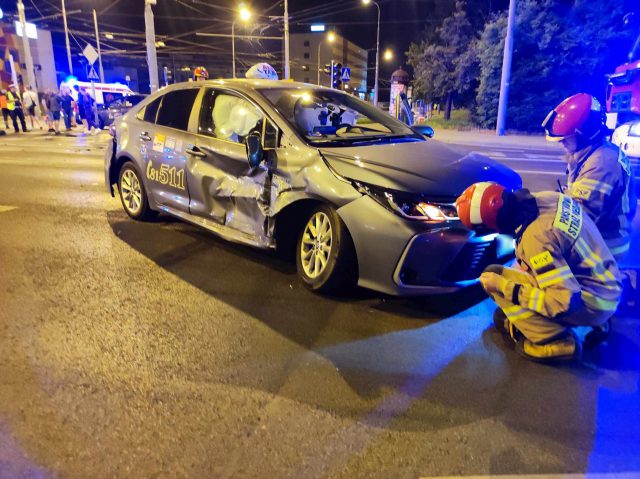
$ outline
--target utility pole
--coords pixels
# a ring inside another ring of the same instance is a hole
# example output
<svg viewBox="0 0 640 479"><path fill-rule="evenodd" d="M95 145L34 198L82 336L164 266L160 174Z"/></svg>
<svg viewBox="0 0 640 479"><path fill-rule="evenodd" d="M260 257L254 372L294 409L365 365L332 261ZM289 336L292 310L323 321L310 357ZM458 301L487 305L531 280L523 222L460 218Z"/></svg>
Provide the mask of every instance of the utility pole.
<svg viewBox="0 0 640 479"><path fill-rule="evenodd" d="M20 23L22 27L22 36L25 59L26 69L23 79L23 86L31 86L37 90L37 79L36 79L33 61L31 54L29 40L27 33L27 26L25 16L24 6L22 0L18 0L17 5Z"/></svg>
<svg viewBox="0 0 640 479"><path fill-rule="evenodd" d="M145 0L145 11L144 18L145 16L146 35L147 57L150 81L150 88L152 93L158 90L159 81L156 50L155 43L155 35L154 18L152 9L152 5L156 5L156 0Z"/></svg>
<svg viewBox="0 0 640 479"><path fill-rule="evenodd" d="M99 65L99 72L101 84L105 82L104 73L101 55L101 50L99 32L98 28L97 15L95 8L93 12L95 32L97 46Z"/></svg>
<svg viewBox="0 0 640 479"><path fill-rule="evenodd" d="M288 4L288 0L284 0L284 30L285 52L285 56L284 75L285 79L290 79L290 62L289 39L289 23Z"/></svg>
<svg viewBox="0 0 640 479"><path fill-rule="evenodd" d="M516 0L510 0L508 19L508 23L503 56L503 60L501 84L499 100L498 113L496 131L497 136L505 136L507 111L511 72L515 23Z"/></svg>
<svg viewBox="0 0 640 479"><path fill-rule="evenodd" d="M61 0L63 20L65 33L66 45L67 57L68 61L69 73L72 77L73 75L72 57L71 54L69 36L65 3L65 0Z"/></svg>

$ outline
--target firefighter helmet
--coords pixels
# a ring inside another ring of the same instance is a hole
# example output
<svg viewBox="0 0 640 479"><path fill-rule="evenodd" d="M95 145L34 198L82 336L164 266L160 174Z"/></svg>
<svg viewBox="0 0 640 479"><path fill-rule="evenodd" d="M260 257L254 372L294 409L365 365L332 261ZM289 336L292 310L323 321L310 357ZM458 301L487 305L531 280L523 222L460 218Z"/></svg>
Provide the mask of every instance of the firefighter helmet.
<svg viewBox="0 0 640 479"><path fill-rule="evenodd" d="M194 78L196 81L199 80L207 80L209 76L208 72L205 67L201 66L195 68L194 73Z"/></svg>
<svg viewBox="0 0 640 479"><path fill-rule="evenodd" d="M465 190L455 203L459 218L464 225L470 229L483 226L494 231L498 231L498 213L504 204L503 197L505 187L496 183L488 182L480 182L472 185Z"/></svg>
<svg viewBox="0 0 640 479"><path fill-rule="evenodd" d="M584 93L579 93L566 99L562 102L549 113L542 125L545 131L547 140L552 141L560 141L574 135L581 135L590 140L596 137L602 131L604 124L604 113L601 105L599 101L591 95Z"/></svg>
<svg viewBox="0 0 640 479"><path fill-rule="evenodd" d="M267 63L258 63L250 68L247 72L245 76L249 79L259 79L274 80L278 80L278 76L277 73L273 67Z"/></svg>

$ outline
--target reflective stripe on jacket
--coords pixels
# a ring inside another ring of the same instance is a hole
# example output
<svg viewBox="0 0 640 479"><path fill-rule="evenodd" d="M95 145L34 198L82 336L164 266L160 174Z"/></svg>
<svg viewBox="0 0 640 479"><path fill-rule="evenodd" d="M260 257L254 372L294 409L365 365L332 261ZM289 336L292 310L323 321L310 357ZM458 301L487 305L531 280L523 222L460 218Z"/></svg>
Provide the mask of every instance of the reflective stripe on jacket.
<svg viewBox="0 0 640 479"><path fill-rule="evenodd" d="M502 294L520 308L511 313L516 316L525 317L534 312L549 318L573 311L584 305L592 310L614 312L617 308L622 289L621 276L615 261L596 226L589 216L584 213L579 203L568 196L557 193L546 192L535 195L540 215L529 225L518 239L516 256L520 264L532 274L537 285L519 284L507 280Z"/></svg>
<svg viewBox="0 0 640 479"><path fill-rule="evenodd" d="M636 208L635 184L629 160L619 148L607 141L603 141L600 145L592 145L568 157L568 185L567 194L581 203L584 209L597 225L614 257L621 259L629 251L632 223Z"/></svg>

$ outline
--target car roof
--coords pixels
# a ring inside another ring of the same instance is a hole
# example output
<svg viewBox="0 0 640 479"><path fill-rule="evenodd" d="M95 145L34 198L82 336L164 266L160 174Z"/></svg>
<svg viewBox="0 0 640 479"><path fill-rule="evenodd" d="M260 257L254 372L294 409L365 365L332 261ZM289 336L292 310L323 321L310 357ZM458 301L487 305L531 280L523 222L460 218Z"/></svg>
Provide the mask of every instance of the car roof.
<svg viewBox="0 0 640 479"><path fill-rule="evenodd" d="M227 86L244 90L269 89L328 89L328 88L313 84L284 80L245 79L212 79L202 82L184 82L171 85L166 88L177 88L199 86L203 85L208 86Z"/></svg>

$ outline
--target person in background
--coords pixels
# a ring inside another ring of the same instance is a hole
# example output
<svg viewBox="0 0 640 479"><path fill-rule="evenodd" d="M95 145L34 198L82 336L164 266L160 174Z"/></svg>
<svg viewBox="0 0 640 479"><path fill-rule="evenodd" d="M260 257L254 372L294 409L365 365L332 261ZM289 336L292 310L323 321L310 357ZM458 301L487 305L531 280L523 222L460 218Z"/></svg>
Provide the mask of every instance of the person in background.
<svg viewBox="0 0 640 479"><path fill-rule="evenodd" d="M9 129L9 126L8 119L10 116L10 112L7 106L7 93L4 89L0 91L0 108L2 109L2 113L5 125L5 129Z"/></svg>
<svg viewBox="0 0 640 479"><path fill-rule="evenodd" d="M46 102L48 110L48 114L50 121L50 127L49 132L54 133L57 135L60 134L59 127L61 116L62 107L61 104L61 99L59 95L56 91L50 90L46 99Z"/></svg>
<svg viewBox="0 0 640 479"><path fill-rule="evenodd" d="M41 129L43 128L41 123L37 115L37 110L39 102L38 94L34 91L31 86L28 86L23 94L24 108L25 106L31 125L31 129L33 129L37 126Z"/></svg>
<svg viewBox="0 0 640 479"><path fill-rule="evenodd" d="M542 124L548 141L559 142L563 147L568 167L568 177L566 194L581 204L584 210L596 224L616 261L621 267L630 249L632 226L637 207L636 189L633 172L628 157L615 145L608 140L609 131L605 123L605 113L599 101L591 95L584 93L579 93L566 99L552 110ZM625 305L633 305L638 301L637 272L632 270L623 270L623 276L625 283Z"/></svg>
<svg viewBox="0 0 640 479"><path fill-rule="evenodd" d="M84 132L87 133L89 132L89 127L85 116L84 97L85 88L80 89L77 84L73 86L77 94L77 102L76 104L78 112L78 116L80 120L84 127Z"/></svg>
<svg viewBox="0 0 640 479"><path fill-rule="evenodd" d="M71 130L72 126L73 113L74 107L74 101L70 91L69 91L68 87L63 87L61 90L61 104L64 115L64 119L65 125L67 131Z"/></svg>
<svg viewBox="0 0 640 479"><path fill-rule="evenodd" d="M46 126L48 131L51 132L52 130L52 124L50 118L48 106L48 97L51 92L51 89L45 89L40 103L42 115Z"/></svg>
<svg viewBox="0 0 640 479"><path fill-rule="evenodd" d="M94 100L87 91L86 88L81 88L80 93L82 97L82 103L84 112L84 116L86 121L87 127L86 133L90 133L95 135L99 133L95 125L94 118L94 108L95 102Z"/></svg>
<svg viewBox="0 0 640 479"><path fill-rule="evenodd" d="M7 94L7 106L10 111L11 116L14 128L16 133L20 132L18 125L18 118L20 121L22 131L26 133L27 129L22 104L22 100L19 92L15 84L11 84L9 88L9 92Z"/></svg>

